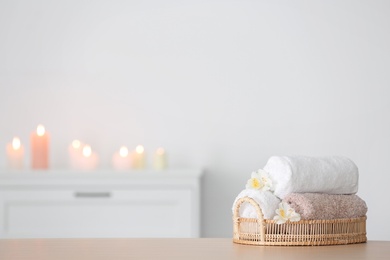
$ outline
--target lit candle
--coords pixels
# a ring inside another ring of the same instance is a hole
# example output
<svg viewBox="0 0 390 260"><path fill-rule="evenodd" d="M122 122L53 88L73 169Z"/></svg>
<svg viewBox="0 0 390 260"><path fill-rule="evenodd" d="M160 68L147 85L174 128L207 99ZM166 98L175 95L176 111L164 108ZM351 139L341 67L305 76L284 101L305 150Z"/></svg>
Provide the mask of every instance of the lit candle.
<svg viewBox="0 0 390 260"><path fill-rule="evenodd" d="M69 157L70 163L71 168L75 169L79 169L80 167L80 162L82 157L82 153L83 143L78 140L73 140L71 144L68 149L69 153Z"/></svg>
<svg viewBox="0 0 390 260"><path fill-rule="evenodd" d="M162 148L158 148L155 153L154 158L154 167L156 170L160 170L168 168L167 167L167 156L165 150Z"/></svg>
<svg viewBox="0 0 390 260"><path fill-rule="evenodd" d="M131 166L131 162L129 152L127 147L123 146L122 146L119 151L114 154L112 160L112 164L115 170L126 170L130 168Z"/></svg>
<svg viewBox="0 0 390 260"><path fill-rule="evenodd" d="M138 145L135 150L132 154L132 168L137 169L144 169L145 167L145 153L144 148L142 145Z"/></svg>
<svg viewBox="0 0 390 260"><path fill-rule="evenodd" d="M85 145L82 149L82 155L80 161L79 168L82 170L92 170L96 168L98 163L98 157L96 153L92 151L92 150L91 146L87 145Z"/></svg>
<svg viewBox="0 0 390 260"><path fill-rule="evenodd" d="M21 169L23 168L24 150L24 149L19 138L18 137L14 137L12 141L12 143L9 143L6 148L8 167L11 169Z"/></svg>
<svg viewBox="0 0 390 260"><path fill-rule="evenodd" d="M46 132L44 126L42 125L38 125L36 132L33 132L30 137L31 147L31 152L32 152L31 156L32 168L35 169L47 169L49 165L49 133Z"/></svg>

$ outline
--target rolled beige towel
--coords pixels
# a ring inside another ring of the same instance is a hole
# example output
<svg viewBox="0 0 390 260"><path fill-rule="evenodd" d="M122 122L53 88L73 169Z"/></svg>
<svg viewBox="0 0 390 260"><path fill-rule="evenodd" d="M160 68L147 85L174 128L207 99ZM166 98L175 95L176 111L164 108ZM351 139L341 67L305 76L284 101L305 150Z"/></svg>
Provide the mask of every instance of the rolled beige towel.
<svg viewBox="0 0 390 260"><path fill-rule="evenodd" d="M367 212L367 206L364 200L362 200L358 195L336 195L332 194L310 193L291 193L284 198L283 201L287 202L295 211L301 215L301 219L331 219L352 218L356 218L365 216Z"/></svg>

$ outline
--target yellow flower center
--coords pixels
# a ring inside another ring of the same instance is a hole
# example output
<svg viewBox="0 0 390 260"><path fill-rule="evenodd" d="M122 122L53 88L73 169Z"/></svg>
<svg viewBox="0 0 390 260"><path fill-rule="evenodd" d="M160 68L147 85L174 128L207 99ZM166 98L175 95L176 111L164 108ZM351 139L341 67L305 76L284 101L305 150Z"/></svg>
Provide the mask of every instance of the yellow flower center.
<svg viewBox="0 0 390 260"><path fill-rule="evenodd" d="M259 189L263 187L263 184L256 178L252 178L252 187L256 189Z"/></svg>
<svg viewBox="0 0 390 260"><path fill-rule="evenodd" d="M282 218L286 218L286 215L284 210L282 209L279 210L280 215Z"/></svg>

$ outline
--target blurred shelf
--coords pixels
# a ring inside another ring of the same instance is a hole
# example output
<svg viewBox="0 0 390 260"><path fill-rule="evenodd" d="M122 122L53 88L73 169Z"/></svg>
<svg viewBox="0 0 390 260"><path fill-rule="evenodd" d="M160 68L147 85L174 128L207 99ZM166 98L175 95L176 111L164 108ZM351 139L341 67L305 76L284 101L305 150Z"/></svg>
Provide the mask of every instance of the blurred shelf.
<svg viewBox="0 0 390 260"><path fill-rule="evenodd" d="M54 170L36 171L28 170L14 171L0 170L0 238L99 238L122 237L199 237L200 231L200 179L202 175L202 170L196 169L173 169L157 171L151 170L142 170L121 172L108 169L88 172L69 170Z"/></svg>
<svg viewBox="0 0 390 260"><path fill-rule="evenodd" d="M110 169L103 169L91 171L84 171L60 169L50 170L0 170L0 187L16 184L19 185L31 185L38 184L36 185L58 184L62 185L67 184L79 184L85 181L89 184L91 183L112 184L127 184L143 182L154 183L171 183L169 184L182 183L188 181L192 182L192 180L201 178L203 171L199 169L178 169L156 170L151 170L147 169L143 170L117 171Z"/></svg>

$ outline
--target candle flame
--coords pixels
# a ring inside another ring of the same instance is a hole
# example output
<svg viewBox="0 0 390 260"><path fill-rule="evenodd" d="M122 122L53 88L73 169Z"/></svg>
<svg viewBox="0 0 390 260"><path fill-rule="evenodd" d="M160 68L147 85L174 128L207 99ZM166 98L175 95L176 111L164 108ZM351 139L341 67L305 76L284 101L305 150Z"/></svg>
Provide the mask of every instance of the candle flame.
<svg viewBox="0 0 390 260"><path fill-rule="evenodd" d="M39 136L43 136L45 134L45 130L44 126L40 124L40 125L37 126L37 135Z"/></svg>
<svg viewBox="0 0 390 260"><path fill-rule="evenodd" d="M139 154L142 154L144 151L144 147L142 145L138 145L136 148L136 152Z"/></svg>
<svg viewBox="0 0 390 260"><path fill-rule="evenodd" d="M78 140L73 140L72 143L72 147L75 149L79 149L81 145L81 142Z"/></svg>
<svg viewBox="0 0 390 260"><path fill-rule="evenodd" d="M89 145L85 145L83 148L83 152L82 150L83 156L88 157L90 157L92 153L91 147Z"/></svg>
<svg viewBox="0 0 390 260"><path fill-rule="evenodd" d="M128 154L128 148L124 146L122 146L119 151L120 156L122 157L126 157Z"/></svg>
<svg viewBox="0 0 390 260"><path fill-rule="evenodd" d="M12 141L12 146L14 150L18 150L21 146L21 142L19 138L18 137L14 137Z"/></svg>
<svg viewBox="0 0 390 260"><path fill-rule="evenodd" d="M161 155L165 153L165 150L164 149L160 147L160 148L157 149L156 152L158 155Z"/></svg>

